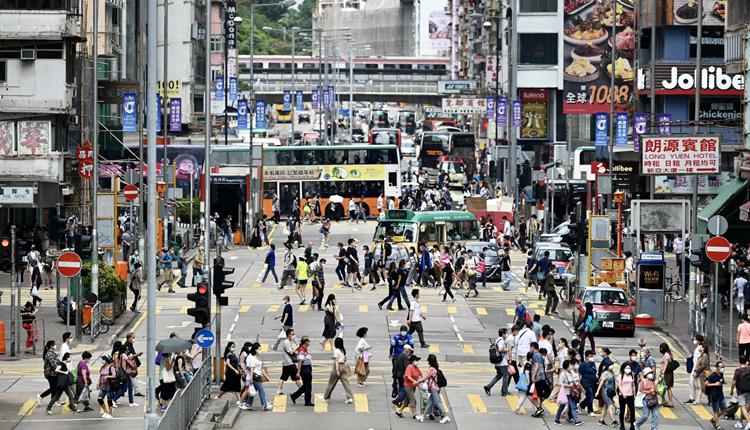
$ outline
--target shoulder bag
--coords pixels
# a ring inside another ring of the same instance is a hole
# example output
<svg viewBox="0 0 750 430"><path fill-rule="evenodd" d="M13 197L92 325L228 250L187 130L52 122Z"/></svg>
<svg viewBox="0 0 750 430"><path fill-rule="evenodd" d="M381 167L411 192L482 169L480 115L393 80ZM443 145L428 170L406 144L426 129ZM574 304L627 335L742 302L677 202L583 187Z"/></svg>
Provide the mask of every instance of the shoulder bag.
<svg viewBox="0 0 750 430"><path fill-rule="evenodd" d="M176 382L175 375L174 377L174 372L168 370L165 366L162 372L162 379L164 383L172 383Z"/></svg>

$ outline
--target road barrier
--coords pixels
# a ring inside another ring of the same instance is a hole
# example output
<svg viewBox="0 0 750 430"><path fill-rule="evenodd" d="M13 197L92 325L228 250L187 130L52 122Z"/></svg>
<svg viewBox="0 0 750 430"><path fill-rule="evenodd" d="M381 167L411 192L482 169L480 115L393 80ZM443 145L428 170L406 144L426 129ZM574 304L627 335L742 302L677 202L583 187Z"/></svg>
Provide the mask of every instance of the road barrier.
<svg viewBox="0 0 750 430"><path fill-rule="evenodd" d="M192 379L185 388L177 391L167 408L159 420L157 426L158 430L166 430L187 429L200 408L205 399L210 396L212 378L211 367L212 357L211 348L203 349L203 361L200 367L196 371Z"/></svg>

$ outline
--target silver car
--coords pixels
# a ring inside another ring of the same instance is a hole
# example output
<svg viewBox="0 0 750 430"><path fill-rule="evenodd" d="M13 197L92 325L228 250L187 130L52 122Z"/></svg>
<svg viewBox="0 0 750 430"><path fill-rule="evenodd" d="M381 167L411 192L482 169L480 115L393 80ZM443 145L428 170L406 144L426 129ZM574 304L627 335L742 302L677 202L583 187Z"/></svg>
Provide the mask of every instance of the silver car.
<svg viewBox="0 0 750 430"><path fill-rule="evenodd" d="M416 146L413 140L403 140L402 143L401 147L401 151L404 157L416 157Z"/></svg>

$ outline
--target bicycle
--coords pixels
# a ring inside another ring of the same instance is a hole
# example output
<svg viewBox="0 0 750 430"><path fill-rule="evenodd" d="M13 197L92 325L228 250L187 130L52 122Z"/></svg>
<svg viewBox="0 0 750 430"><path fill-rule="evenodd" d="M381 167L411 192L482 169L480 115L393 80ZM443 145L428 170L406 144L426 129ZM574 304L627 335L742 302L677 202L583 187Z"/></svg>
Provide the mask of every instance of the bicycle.
<svg viewBox="0 0 750 430"><path fill-rule="evenodd" d="M669 285L664 289L665 298L672 301L683 301L682 290L682 285L680 281L673 281L673 279L670 275L669 277L665 277L666 284Z"/></svg>
<svg viewBox="0 0 750 430"><path fill-rule="evenodd" d="M102 322L99 326L99 334L104 334L108 332L109 331L109 327L113 324L111 320L107 319L110 323L104 323L104 319L106 318L103 314L102 316ZM91 332L91 323L88 324L82 327L82 333L85 334L90 334Z"/></svg>

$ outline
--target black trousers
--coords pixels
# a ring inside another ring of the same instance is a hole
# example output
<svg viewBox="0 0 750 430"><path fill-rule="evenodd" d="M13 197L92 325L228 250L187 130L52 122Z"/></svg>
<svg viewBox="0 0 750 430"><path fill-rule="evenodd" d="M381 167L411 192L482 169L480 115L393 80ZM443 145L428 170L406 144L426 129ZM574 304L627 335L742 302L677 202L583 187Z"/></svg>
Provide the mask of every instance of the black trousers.
<svg viewBox="0 0 750 430"><path fill-rule="evenodd" d="M620 395L619 400L620 414L619 412L620 424L621 428L624 428L624 420L626 405L629 410L630 424L631 428L634 428L635 420L636 420L635 411L634 396L624 396Z"/></svg>
<svg viewBox="0 0 750 430"><path fill-rule="evenodd" d="M302 385L290 396L295 400L303 395L304 395L305 404L311 404L312 390L312 373L301 373L300 376L302 381Z"/></svg>
<svg viewBox="0 0 750 430"><path fill-rule="evenodd" d="M57 381L56 377L46 377L44 378L48 381L49 387L49 388L40 395L43 398L47 396L48 395L53 395L55 394L57 390L56 385L56 381Z"/></svg>
<svg viewBox="0 0 750 430"><path fill-rule="evenodd" d="M545 314L549 314L552 311L556 311L559 299L558 298L556 290L554 288L551 290L546 292L547 298L545 310Z"/></svg>

